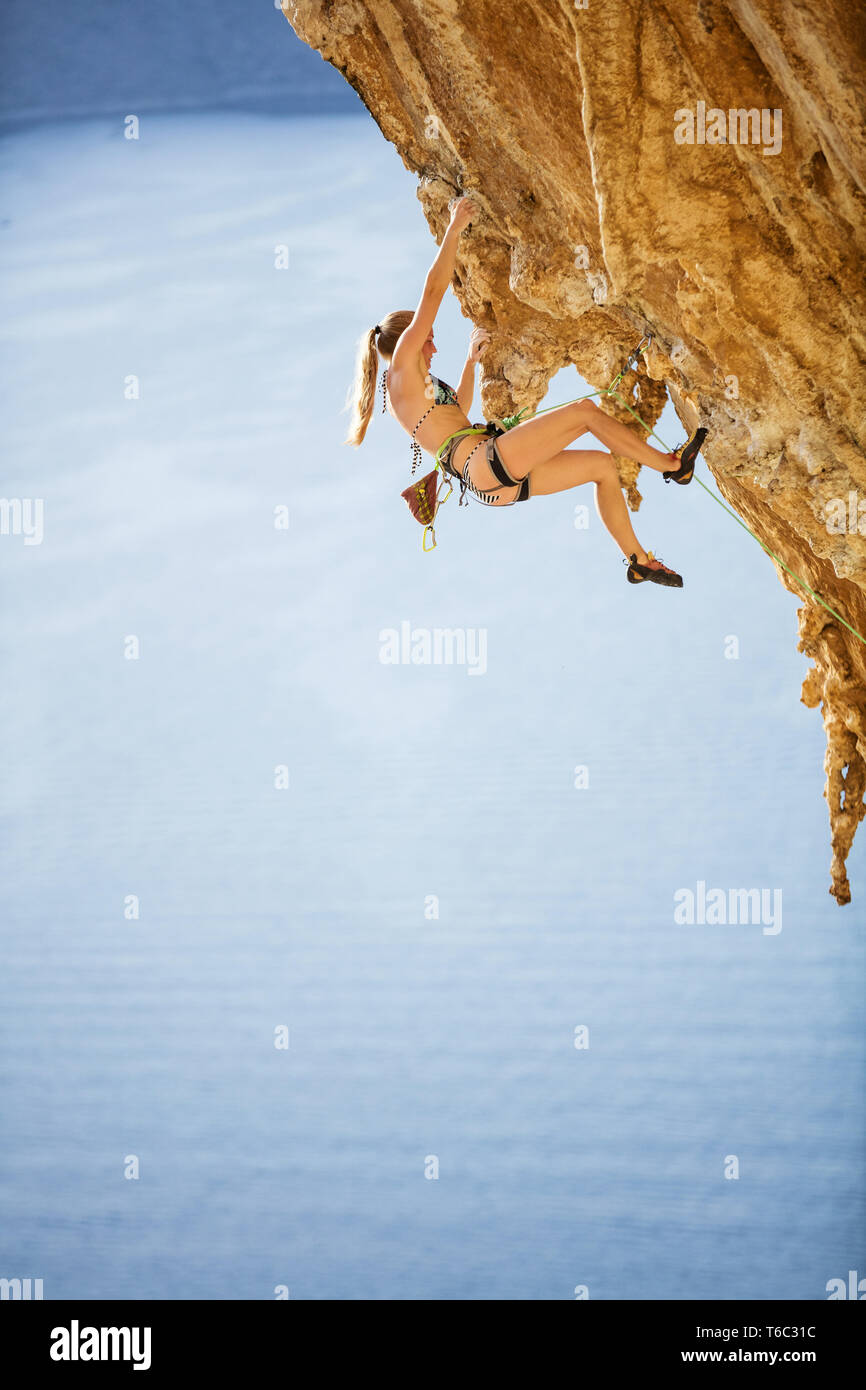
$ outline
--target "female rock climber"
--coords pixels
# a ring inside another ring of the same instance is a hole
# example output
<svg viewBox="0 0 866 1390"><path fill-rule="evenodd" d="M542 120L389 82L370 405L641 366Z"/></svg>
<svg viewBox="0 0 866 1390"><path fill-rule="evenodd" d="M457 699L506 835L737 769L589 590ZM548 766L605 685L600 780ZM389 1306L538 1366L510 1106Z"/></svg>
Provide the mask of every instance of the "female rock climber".
<svg viewBox="0 0 866 1390"><path fill-rule="evenodd" d="M564 405L502 431L493 421L484 426L470 426L468 416L474 392L474 370L490 338L485 329L476 329L456 391L429 372L435 351L433 324L453 274L459 237L478 212L468 197L460 197L452 207L450 223L428 274L417 310L392 312L360 339L354 384L347 403L353 411L347 443L359 446L365 435L374 407L378 354L390 365L383 375L383 397L392 414L411 437L417 465L422 448L437 456L442 472L458 480L462 487L486 505L507 505L594 482L597 513L626 558L628 581L633 584L648 581L669 587L682 587L682 577L641 547L631 526L617 471L610 453L565 447L588 432L613 452L663 473L667 480L689 483L705 430L698 431L686 445L666 455L646 444L633 429L614 419L588 400Z"/></svg>

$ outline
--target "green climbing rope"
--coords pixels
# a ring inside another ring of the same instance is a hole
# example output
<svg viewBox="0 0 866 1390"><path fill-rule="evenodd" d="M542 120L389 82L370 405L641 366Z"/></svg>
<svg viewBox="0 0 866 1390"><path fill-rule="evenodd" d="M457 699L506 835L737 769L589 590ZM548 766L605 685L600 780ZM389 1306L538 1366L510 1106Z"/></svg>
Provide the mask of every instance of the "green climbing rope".
<svg viewBox="0 0 866 1390"><path fill-rule="evenodd" d="M729 515L752 536L765 551L769 555L816 601L820 604L840 622L866 646L866 639L850 624L801 579L777 556L760 539L754 532L703 483L700 478L695 479L709 496Z"/></svg>

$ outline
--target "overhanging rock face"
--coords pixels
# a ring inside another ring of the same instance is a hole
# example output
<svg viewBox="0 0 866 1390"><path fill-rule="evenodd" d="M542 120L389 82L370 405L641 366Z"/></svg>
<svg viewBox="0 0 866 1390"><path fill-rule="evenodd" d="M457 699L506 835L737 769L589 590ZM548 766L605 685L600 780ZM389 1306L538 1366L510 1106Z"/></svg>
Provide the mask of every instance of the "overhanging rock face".
<svg viewBox="0 0 866 1390"><path fill-rule="evenodd" d="M284 9L295 31L345 75L419 181L419 195L432 232L440 240L455 193L470 192L484 214L462 240L454 289L468 318L496 332L481 388L488 417L539 404L552 375L569 363L596 385L606 384L644 333L654 334L654 348L622 386L645 421L656 423L668 393L686 430L703 423L711 430L704 458L723 496L777 559L778 578L799 597L799 648L812 662L800 697L810 707L821 705L827 734L826 787L832 834L832 893L841 904L851 900L844 862L866 808L866 645L786 574L785 565L866 638L866 494L863 294L866 232L866 28L857 9L835 0L695 0L695 4L544 0L285 0ZM618 460L631 505L639 506L636 465Z"/></svg>

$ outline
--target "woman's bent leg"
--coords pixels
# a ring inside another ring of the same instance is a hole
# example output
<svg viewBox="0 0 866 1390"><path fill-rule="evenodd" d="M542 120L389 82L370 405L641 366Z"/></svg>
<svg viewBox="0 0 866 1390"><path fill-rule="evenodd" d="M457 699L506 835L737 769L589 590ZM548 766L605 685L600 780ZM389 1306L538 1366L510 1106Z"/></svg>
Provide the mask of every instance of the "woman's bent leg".
<svg viewBox="0 0 866 1390"><path fill-rule="evenodd" d="M610 454L599 451L583 450L563 450L557 456L533 468L530 474L531 496L546 495L570 489L588 482L596 484L595 499L598 515L618 546L628 558L635 553L639 563L644 563L646 556L631 526L628 510L616 469Z"/></svg>

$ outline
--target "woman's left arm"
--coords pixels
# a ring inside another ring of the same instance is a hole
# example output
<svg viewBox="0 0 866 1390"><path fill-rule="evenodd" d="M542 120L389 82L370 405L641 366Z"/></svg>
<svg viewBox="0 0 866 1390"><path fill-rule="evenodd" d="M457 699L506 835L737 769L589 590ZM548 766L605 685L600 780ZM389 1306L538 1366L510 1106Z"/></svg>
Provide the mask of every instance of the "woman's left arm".
<svg viewBox="0 0 866 1390"><path fill-rule="evenodd" d="M464 414L468 416L474 396L475 380L474 369L489 341L489 333L483 328L474 329L470 342L469 350L456 392L459 405Z"/></svg>

